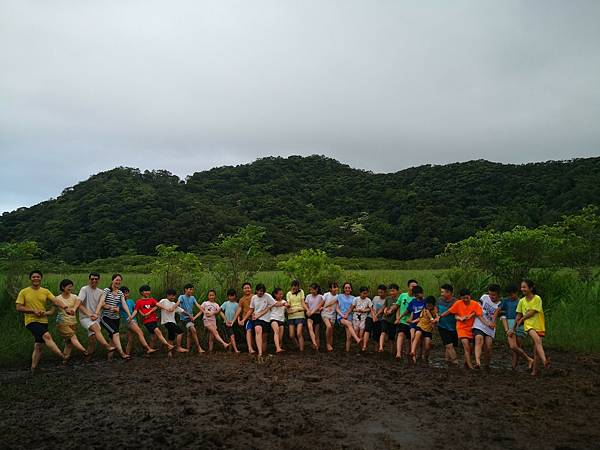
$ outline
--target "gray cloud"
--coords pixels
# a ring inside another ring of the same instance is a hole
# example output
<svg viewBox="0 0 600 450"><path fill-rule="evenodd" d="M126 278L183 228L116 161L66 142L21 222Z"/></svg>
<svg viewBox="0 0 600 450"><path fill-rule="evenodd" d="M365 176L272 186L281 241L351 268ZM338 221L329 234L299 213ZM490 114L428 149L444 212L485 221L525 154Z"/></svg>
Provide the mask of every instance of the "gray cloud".
<svg viewBox="0 0 600 450"><path fill-rule="evenodd" d="M97 172L120 165L166 169L183 176L218 165L246 163L260 156L321 153L373 171L393 171L424 163L442 163L482 158L508 163L598 155L600 140L600 26L600 2L518 1L409 2L391 1L282 1L78 2L74 1L34 2L1 0L0 5L0 56L5 69L0 72L0 212L58 196L62 189Z"/></svg>

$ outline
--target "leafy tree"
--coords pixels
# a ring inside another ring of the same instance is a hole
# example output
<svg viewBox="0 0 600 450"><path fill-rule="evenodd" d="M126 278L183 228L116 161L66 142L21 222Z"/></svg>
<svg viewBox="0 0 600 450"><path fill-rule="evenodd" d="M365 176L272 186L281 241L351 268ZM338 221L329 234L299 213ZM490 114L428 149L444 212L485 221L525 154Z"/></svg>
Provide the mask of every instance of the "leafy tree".
<svg viewBox="0 0 600 450"><path fill-rule="evenodd" d="M163 292L168 288L172 288L180 290L186 282L198 283L202 269L202 265L197 255L190 253L178 251L176 245L159 244L156 248L157 256L152 269L152 275L156 278L160 280L160 286L153 287L159 292Z"/></svg>
<svg viewBox="0 0 600 450"><path fill-rule="evenodd" d="M583 279L589 281L594 274L593 267L600 264L600 215L598 215L598 207L594 206L588 206L578 213L572 215L564 216L561 222L556 225L564 239L564 245L561 247L559 256L563 261L566 266L576 268Z"/></svg>
<svg viewBox="0 0 600 450"><path fill-rule="evenodd" d="M27 275L32 268L31 265L35 257L40 255L40 250L36 241L23 241L22 242L0 243L0 263L6 276L5 279L5 288L2 297L6 298L8 302L15 301L20 289L27 284Z"/></svg>
<svg viewBox="0 0 600 450"><path fill-rule="evenodd" d="M303 249L298 254L292 256L285 260L278 263L278 268L286 273L290 276L298 279L303 283L305 287L309 284L315 282L319 283L323 288L328 282L338 280L342 272L341 267L334 263L332 261L324 251L317 249Z"/></svg>

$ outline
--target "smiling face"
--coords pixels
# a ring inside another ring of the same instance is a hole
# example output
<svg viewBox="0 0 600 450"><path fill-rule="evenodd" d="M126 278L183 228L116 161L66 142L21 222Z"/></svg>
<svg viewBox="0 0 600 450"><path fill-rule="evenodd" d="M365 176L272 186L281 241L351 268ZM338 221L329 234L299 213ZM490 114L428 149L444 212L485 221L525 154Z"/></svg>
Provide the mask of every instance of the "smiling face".
<svg viewBox="0 0 600 450"><path fill-rule="evenodd" d="M97 288L100 278L99 276L91 275L89 279L89 284L92 289L93 289Z"/></svg>
<svg viewBox="0 0 600 450"><path fill-rule="evenodd" d="M281 301L283 298L284 293L282 292L284 291L280 290L275 294L275 297L274 297L276 301Z"/></svg>
<svg viewBox="0 0 600 450"><path fill-rule="evenodd" d="M247 284L243 286L243 292L244 296L250 296L252 293L252 289L251 285Z"/></svg>
<svg viewBox="0 0 600 450"><path fill-rule="evenodd" d="M411 282L408 286L408 291L411 295L413 290L413 289L419 284L415 282Z"/></svg>
<svg viewBox="0 0 600 450"><path fill-rule="evenodd" d="M184 292L186 296L190 297L191 296L192 296L194 292L194 288L186 288Z"/></svg>
<svg viewBox="0 0 600 450"><path fill-rule="evenodd" d="M449 300L452 298L452 292L449 291L445 289L440 289L441 295L444 299Z"/></svg>
<svg viewBox="0 0 600 450"><path fill-rule="evenodd" d="M168 300L172 302L175 300L176 296L177 295L172 294L168 294L167 297Z"/></svg>
<svg viewBox="0 0 600 450"><path fill-rule="evenodd" d="M387 293L386 290L380 289L378 289L378 296L381 298L385 298Z"/></svg>
<svg viewBox="0 0 600 450"><path fill-rule="evenodd" d="M343 287L343 291L345 295L350 295L352 292L352 288L350 284L349 283L345 283Z"/></svg>
<svg viewBox="0 0 600 450"><path fill-rule="evenodd" d="M498 292L488 291L488 295L493 302L498 302L499 298Z"/></svg>
<svg viewBox="0 0 600 450"><path fill-rule="evenodd" d="M68 296L72 293L73 285L71 284L69 284L64 287L62 293Z"/></svg>
<svg viewBox="0 0 600 450"><path fill-rule="evenodd" d="M311 295L316 296L317 294L317 289L312 287L309 290Z"/></svg>
<svg viewBox="0 0 600 450"><path fill-rule="evenodd" d="M360 297L361 299L365 299L368 295L368 291L361 291L360 293Z"/></svg>
<svg viewBox="0 0 600 450"><path fill-rule="evenodd" d="M208 301L213 302L214 302L216 298L216 294L213 292L209 292L207 296L208 300Z"/></svg>
<svg viewBox="0 0 600 450"><path fill-rule="evenodd" d="M391 288L390 290L390 294L392 298L398 298L398 289L394 288Z"/></svg>
<svg viewBox="0 0 600 450"><path fill-rule="evenodd" d="M147 290L148 291L142 291L141 293L144 298L149 298L151 295L151 291Z"/></svg>
<svg viewBox="0 0 600 450"><path fill-rule="evenodd" d="M122 279L119 275L112 280L111 286L113 290L117 290L121 286L122 280Z"/></svg>
<svg viewBox="0 0 600 450"><path fill-rule="evenodd" d="M38 287L41 285L42 276L39 274L37 273L33 273L30 278L31 284L32 286L37 288Z"/></svg>
<svg viewBox="0 0 600 450"><path fill-rule="evenodd" d="M335 296L335 294L336 296L339 290L339 287L337 286L335 286L330 288L330 293Z"/></svg>
<svg viewBox="0 0 600 450"><path fill-rule="evenodd" d="M521 290L522 294L526 296L531 293L531 290L526 282L522 282L521 285Z"/></svg>

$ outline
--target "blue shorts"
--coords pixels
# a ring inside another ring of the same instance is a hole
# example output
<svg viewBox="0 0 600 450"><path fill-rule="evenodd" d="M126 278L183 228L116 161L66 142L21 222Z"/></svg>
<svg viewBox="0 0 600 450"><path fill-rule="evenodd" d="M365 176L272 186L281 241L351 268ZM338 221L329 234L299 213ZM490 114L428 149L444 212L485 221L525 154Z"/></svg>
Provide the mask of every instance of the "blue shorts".
<svg viewBox="0 0 600 450"><path fill-rule="evenodd" d="M248 319L245 325L245 330L248 331L253 330L254 328L254 321L250 319Z"/></svg>
<svg viewBox="0 0 600 450"><path fill-rule="evenodd" d="M305 325L306 320L303 318L298 318L296 319L288 319L288 324L291 325Z"/></svg>
<svg viewBox="0 0 600 450"><path fill-rule="evenodd" d="M526 337L526 334L524 330L524 326L522 325L518 327L517 326L516 332L515 334L519 337L523 338ZM514 327L515 319L507 319L508 325L511 330Z"/></svg>

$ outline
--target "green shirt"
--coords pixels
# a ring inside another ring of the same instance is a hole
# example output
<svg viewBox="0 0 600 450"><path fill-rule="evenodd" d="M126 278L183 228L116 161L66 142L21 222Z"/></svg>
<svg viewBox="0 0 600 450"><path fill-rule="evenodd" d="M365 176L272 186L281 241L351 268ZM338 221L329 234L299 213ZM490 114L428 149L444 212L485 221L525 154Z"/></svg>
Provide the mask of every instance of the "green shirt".
<svg viewBox="0 0 600 450"><path fill-rule="evenodd" d="M388 322L393 324L395 322L396 318L396 312L394 311L393 313L389 314L383 314L383 319ZM389 296L385 298L384 308L389 308L393 306L396 302L396 301L397 300L390 296Z"/></svg>
<svg viewBox="0 0 600 450"><path fill-rule="evenodd" d="M402 315L406 310L409 304L413 298L406 292L401 294L396 302L396 303L399 307L399 314ZM407 324L410 319L410 315L408 315L403 317L400 321L401 324Z"/></svg>

